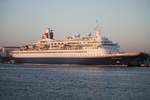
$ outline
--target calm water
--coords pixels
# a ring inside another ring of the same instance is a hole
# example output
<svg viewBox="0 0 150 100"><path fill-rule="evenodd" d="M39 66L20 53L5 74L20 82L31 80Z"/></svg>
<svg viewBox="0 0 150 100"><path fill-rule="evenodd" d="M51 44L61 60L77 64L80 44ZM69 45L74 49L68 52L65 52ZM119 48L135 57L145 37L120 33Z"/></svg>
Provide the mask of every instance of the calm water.
<svg viewBox="0 0 150 100"><path fill-rule="evenodd" d="M104 68L96 66L89 66L67 65L16 65L0 64L0 100L150 100L150 67L144 67L122 68L109 68L111 67Z"/></svg>

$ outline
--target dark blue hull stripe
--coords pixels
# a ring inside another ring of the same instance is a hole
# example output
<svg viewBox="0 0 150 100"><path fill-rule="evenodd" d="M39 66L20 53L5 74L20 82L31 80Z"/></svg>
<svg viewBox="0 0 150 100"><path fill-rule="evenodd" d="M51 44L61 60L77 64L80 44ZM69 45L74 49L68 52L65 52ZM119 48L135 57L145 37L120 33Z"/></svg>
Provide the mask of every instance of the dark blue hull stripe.
<svg viewBox="0 0 150 100"><path fill-rule="evenodd" d="M16 63L25 63L40 64L82 64L97 65L138 65L140 60L141 63L142 59L138 56L120 56L118 57L107 57L91 58L14 58Z"/></svg>

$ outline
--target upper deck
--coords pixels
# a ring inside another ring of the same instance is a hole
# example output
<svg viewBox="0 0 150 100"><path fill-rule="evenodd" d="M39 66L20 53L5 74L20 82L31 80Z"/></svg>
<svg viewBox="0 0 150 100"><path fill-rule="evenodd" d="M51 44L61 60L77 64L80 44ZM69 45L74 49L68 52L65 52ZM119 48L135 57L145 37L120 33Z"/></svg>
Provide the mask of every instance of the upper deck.
<svg viewBox="0 0 150 100"><path fill-rule="evenodd" d="M116 43L114 43L107 38L101 36L101 31L99 26L96 26L95 35L92 36L90 32L87 36L83 37L81 37L80 34L76 34L73 36L66 37L64 40L55 40L54 38L54 34L53 30L52 30L49 28L46 29L43 35L41 40L40 40L36 43L35 43L21 47L19 51L38 51L55 50L85 50L87 51L93 49L93 50L96 49L100 51L104 51L100 53L115 53L119 52L119 45Z"/></svg>

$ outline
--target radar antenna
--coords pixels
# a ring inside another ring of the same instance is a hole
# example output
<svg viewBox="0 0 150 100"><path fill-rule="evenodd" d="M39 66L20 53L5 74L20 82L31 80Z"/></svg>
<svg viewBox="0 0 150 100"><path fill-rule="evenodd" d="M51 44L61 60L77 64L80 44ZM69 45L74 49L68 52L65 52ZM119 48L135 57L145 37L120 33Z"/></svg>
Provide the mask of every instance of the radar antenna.
<svg viewBox="0 0 150 100"><path fill-rule="evenodd" d="M97 19L96 18L96 23L98 26L98 22L99 23Z"/></svg>
<svg viewBox="0 0 150 100"><path fill-rule="evenodd" d="M96 20L96 25L95 29L96 33L96 37L97 41L102 41L101 34L101 30L100 26L98 22L98 20Z"/></svg>

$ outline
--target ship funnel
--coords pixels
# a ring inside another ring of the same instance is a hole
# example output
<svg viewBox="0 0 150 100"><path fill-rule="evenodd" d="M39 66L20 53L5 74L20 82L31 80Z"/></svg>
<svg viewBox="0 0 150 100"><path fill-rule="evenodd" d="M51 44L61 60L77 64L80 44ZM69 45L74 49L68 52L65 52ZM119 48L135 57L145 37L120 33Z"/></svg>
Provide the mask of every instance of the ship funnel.
<svg viewBox="0 0 150 100"><path fill-rule="evenodd" d="M49 29L51 28L46 28L44 34L42 38L45 39L49 38L52 39L53 39L53 32L54 30Z"/></svg>
<svg viewBox="0 0 150 100"><path fill-rule="evenodd" d="M43 39L47 39L49 34L48 28L46 29L45 30L45 31L42 37Z"/></svg>

